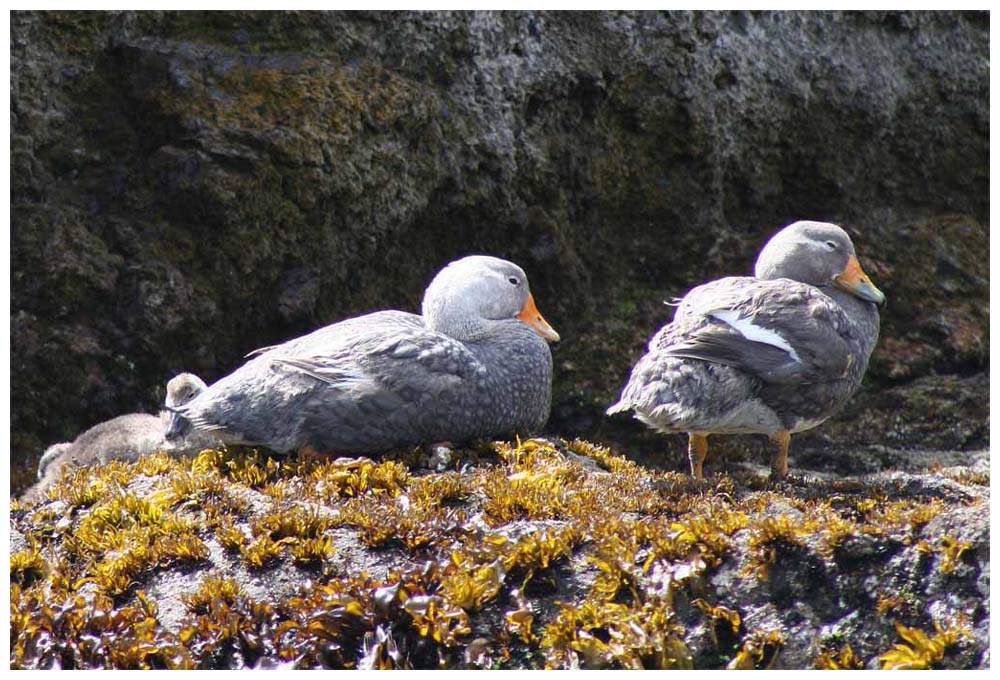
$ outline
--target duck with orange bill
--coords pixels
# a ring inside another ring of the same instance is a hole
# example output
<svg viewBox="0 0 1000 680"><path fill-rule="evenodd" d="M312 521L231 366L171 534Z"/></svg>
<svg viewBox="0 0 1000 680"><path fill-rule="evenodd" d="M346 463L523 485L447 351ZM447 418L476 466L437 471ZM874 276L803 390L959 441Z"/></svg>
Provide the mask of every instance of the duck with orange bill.
<svg viewBox="0 0 1000 680"><path fill-rule="evenodd" d="M659 330L650 341L647 352L634 367L618 401L607 410L609 414L631 410L637 419L662 433L686 432L691 473L701 478L710 434L762 433L772 437L777 447L771 463L772 477L784 478L788 471L787 457L791 435L817 426L841 409L858 390L879 333L879 307L886 299L861 268L849 235L836 224L800 220L777 232L760 252L753 277L726 277L695 287L679 302L672 322Z"/></svg>
<svg viewBox="0 0 1000 680"><path fill-rule="evenodd" d="M173 410L166 437L182 437L192 429L211 433L228 444L263 445L277 451L297 450L312 453L370 453L397 447L446 441L459 442L512 433L529 434L538 430L548 419L551 398L552 358L548 344L560 338L537 309L524 270L510 262L490 256L469 256L448 264L436 275L424 293L421 315L396 310L380 311L344 320L282 344L251 352L251 360L204 390L191 401Z"/></svg>

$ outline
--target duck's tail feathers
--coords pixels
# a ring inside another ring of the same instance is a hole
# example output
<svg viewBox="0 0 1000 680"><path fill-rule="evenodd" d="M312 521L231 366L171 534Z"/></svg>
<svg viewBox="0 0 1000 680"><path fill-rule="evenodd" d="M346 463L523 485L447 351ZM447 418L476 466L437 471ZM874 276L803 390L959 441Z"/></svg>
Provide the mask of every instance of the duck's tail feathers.
<svg viewBox="0 0 1000 680"><path fill-rule="evenodd" d="M631 404L625 401L626 400L622 400L612 405L605 411L606 415L612 415L625 412L631 409Z"/></svg>
<svg viewBox="0 0 1000 680"><path fill-rule="evenodd" d="M72 443L66 442L51 445L44 453L39 462L37 477L40 481L45 474L46 469L57 459L72 448Z"/></svg>

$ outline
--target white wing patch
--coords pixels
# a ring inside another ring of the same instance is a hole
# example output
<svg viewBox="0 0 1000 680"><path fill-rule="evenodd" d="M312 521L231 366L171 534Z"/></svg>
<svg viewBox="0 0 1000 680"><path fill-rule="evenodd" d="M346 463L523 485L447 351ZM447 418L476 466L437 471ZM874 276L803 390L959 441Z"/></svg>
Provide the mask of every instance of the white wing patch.
<svg viewBox="0 0 1000 680"><path fill-rule="evenodd" d="M800 357L788 341L775 331L753 324L750 319L741 317L737 311L729 309L710 311L707 315L725 323L738 332L749 341L764 343L779 348L786 352L797 362L801 361Z"/></svg>

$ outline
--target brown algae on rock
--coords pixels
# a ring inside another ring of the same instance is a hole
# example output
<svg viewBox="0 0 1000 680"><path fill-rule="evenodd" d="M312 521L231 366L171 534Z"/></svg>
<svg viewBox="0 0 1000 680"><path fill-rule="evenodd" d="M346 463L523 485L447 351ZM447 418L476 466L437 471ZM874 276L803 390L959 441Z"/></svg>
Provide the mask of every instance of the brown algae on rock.
<svg viewBox="0 0 1000 680"><path fill-rule="evenodd" d="M428 472L419 451L393 452L380 459L276 460L256 451L207 450L190 460L157 455L67 472L41 503L12 505L11 608L11 668L229 668L289 666L299 668L672 668L875 667L893 664L964 668L983 653L954 621L982 622L986 612L971 591L989 541L948 524L988 506L988 489L972 484L950 499L878 476L775 487L747 474L697 481L676 473L649 470L590 442L533 439L456 451L446 472ZM932 637L898 633L907 645L892 647L897 631L935 627L943 631ZM958 597L950 607L931 601L946 588ZM892 588L871 593L865 578Z"/></svg>

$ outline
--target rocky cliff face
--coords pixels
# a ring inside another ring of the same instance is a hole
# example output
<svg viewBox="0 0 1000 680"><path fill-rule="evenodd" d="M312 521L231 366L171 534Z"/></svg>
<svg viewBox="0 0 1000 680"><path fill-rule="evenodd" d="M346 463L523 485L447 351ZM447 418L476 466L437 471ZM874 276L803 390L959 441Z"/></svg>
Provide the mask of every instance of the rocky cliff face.
<svg viewBox="0 0 1000 680"><path fill-rule="evenodd" d="M891 300L872 376L880 386L936 372L977 372L987 365L988 92L988 16L968 13L111 13L19 12L12 15L12 458L30 468L45 444L71 437L91 424L131 410L155 409L167 378L184 368L211 380L233 369L245 352L355 313L382 307L416 308L425 283L442 263L464 254L489 251L525 266L542 309L566 339L558 350L553 430L562 434L592 433L647 337L668 318L660 301L723 273L746 272L766 235L786 222L805 217L841 222L853 230L863 262Z"/></svg>

